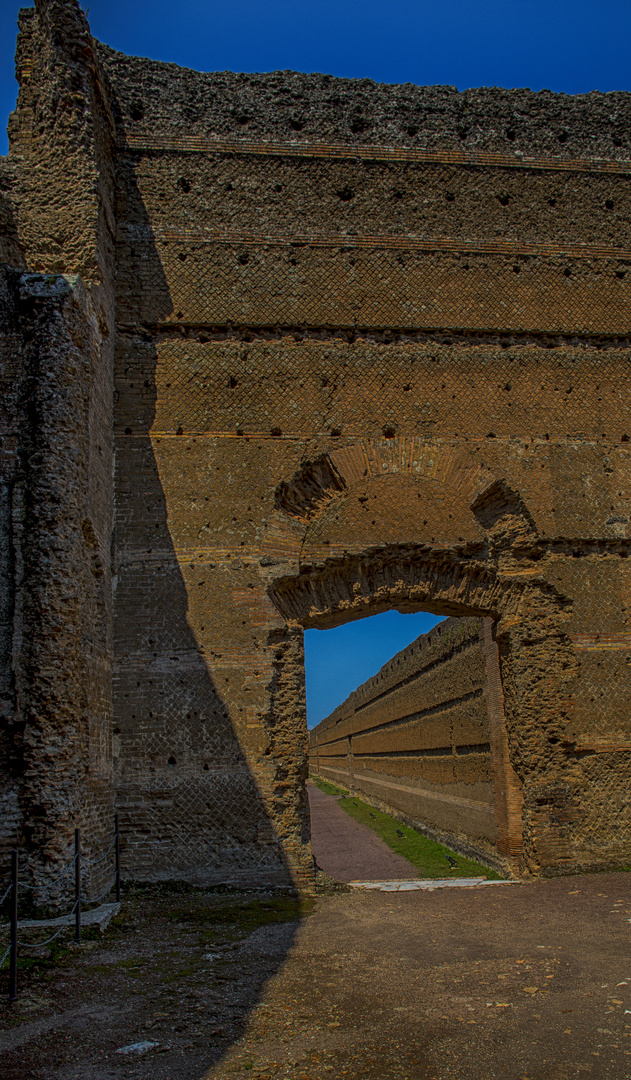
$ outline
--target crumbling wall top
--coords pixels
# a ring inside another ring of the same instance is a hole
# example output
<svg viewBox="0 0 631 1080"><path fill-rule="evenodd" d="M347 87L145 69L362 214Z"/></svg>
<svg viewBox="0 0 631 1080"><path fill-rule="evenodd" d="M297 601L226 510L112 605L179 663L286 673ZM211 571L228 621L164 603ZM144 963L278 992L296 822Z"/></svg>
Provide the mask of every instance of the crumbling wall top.
<svg viewBox="0 0 631 1080"><path fill-rule="evenodd" d="M477 151L576 158L581 156L631 159L631 93L617 92L570 95L524 89L480 88L459 92L454 86L416 86L412 84L380 84L368 79L337 78L326 74L283 71L267 73L197 72L174 64L127 56L99 43L98 52L117 99L119 125L133 136L177 135L286 141L306 143L315 141L349 145L382 145L449 150L470 153Z"/></svg>

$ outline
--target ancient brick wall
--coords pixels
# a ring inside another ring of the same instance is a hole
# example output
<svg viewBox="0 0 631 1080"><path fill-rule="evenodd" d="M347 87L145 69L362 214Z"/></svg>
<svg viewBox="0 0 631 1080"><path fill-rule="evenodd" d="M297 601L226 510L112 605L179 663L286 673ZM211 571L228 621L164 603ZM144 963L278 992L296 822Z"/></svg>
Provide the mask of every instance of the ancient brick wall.
<svg viewBox="0 0 631 1080"><path fill-rule="evenodd" d="M12 658L13 642L13 618L16 582L15 577L12 517L15 480L18 466L16 421L18 388L20 383L23 345L17 312L16 289L18 273L3 265L0 269L0 374L1 384L0 411L0 670L0 859L7 866L9 851L17 839L21 816L18 799L19 737L16 727L14 682Z"/></svg>
<svg viewBox="0 0 631 1080"><path fill-rule="evenodd" d="M616 794L618 813L629 813L618 779L629 746L626 720L607 714L615 735L582 754L572 726L585 698L573 636L589 625L585 662L607 625L609 655L622 658L628 643L624 610L629 416L622 382L628 366L627 179L617 126L630 104L626 94L575 99L540 95L376 87L313 76L199 75L102 51L118 130L118 566L121 788L132 819L151 814L135 841L139 873L171 872L164 843L179 820L191 849L177 848L181 862L245 874L268 855L254 843L259 801L241 798L237 818L216 811L230 802L215 786L228 772L233 737L244 756L277 840L288 850L305 825L298 793L305 766L299 626L323 625L392 604L497 618L510 757L525 786L524 860L534 869L615 860L624 845L601 825L599 785ZM273 696L280 670L297 686L285 709ZM222 841L204 821L207 807L231 839ZM176 679L183 664L200 671L200 683ZM423 116L421 134L412 134L406 108ZM298 644L285 655L277 645L290 633ZM295 109L309 111L297 129Z"/></svg>
<svg viewBox="0 0 631 1080"><path fill-rule="evenodd" d="M112 830L111 733L110 631L107 614L110 594L107 547L103 553L96 530L108 513L108 485L101 460L108 447L107 404L103 403L100 342L94 310L82 284L63 276L35 274L14 269L4 273L3 398L1 513L2 559L0 564L2 725L3 809L1 836L4 851L20 840L34 872L56 878L58 860L65 860L75 825L82 827L87 852L99 849Z"/></svg>
<svg viewBox="0 0 631 1080"><path fill-rule="evenodd" d="M21 95L11 126L9 202L18 250L31 271L82 275L94 321L81 349L99 348L90 364L91 436L70 443L81 459L89 444L90 514L67 502L74 537L89 518L103 567L104 617L97 634L103 662L98 679L85 666L84 693L107 699L111 658L115 689L112 761L103 750L103 786L116 785L126 832L126 873L146 877L280 882L309 875L302 631L393 607L492 620L501 679L496 679L494 716L505 722L503 753L523 785L522 865L537 873L617 864L628 859L629 681L629 398L631 98L628 94L570 96L514 91L379 86L323 76L203 74L129 57L93 42L76 0L42 0L23 17L18 52ZM113 372L116 482L113 575L109 588L112 513L109 396ZM55 538L57 521L42 514L37 524ZM53 804L43 815L65 837Z"/></svg>
<svg viewBox="0 0 631 1080"><path fill-rule="evenodd" d="M310 770L367 797L418 827L458 845L490 856L516 856L521 849L520 815L511 814L513 848L507 843L506 784L514 784L514 776L507 773L490 716L494 703L490 684L499 670L495 657L487 653L481 619L448 619L398 653L309 733Z"/></svg>
<svg viewBox="0 0 631 1080"><path fill-rule="evenodd" d="M16 586L13 529L13 495L18 467L17 425L19 390L21 384L23 339L18 312L17 293L19 270L24 264L17 231L11 199L14 178L5 158L0 160L0 713L0 860L6 866L9 850L18 837L21 818L18 796L19 750L19 735L16 728L14 676L12 659L13 643L13 618Z"/></svg>

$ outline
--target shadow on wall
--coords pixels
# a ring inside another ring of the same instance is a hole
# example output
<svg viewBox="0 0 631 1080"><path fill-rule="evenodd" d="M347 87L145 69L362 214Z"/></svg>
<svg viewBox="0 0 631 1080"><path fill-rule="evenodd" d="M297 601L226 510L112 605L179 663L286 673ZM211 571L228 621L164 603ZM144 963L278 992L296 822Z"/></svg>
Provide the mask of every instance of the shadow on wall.
<svg viewBox="0 0 631 1080"><path fill-rule="evenodd" d="M150 297L152 323L172 312L171 298L135 178L133 161L126 160L119 167L119 219L133 220L137 245L124 235L118 257L115 435L116 455L115 503L114 726L114 770L123 844L122 856L124 877L152 881L182 880L202 886L294 887L279 839L264 806L224 700L210 672L203 648L188 620L189 600L181 559L169 526L169 517L178 511L167 501L151 431L155 415L157 346L142 308ZM241 1035L269 978L282 967L300 922L286 922L259 956L256 945L249 945L249 974L227 1006L225 1037L210 1044L203 1068L214 1066ZM188 440L167 437L159 439L171 467L185 469L178 457ZM190 588L208 568L207 559L185 559ZM185 499L188 484L196 484L182 472L179 495Z"/></svg>
<svg viewBox="0 0 631 1080"><path fill-rule="evenodd" d="M124 845L124 874L140 881L179 879L207 887L221 883L259 887L292 887L292 878L280 843L243 752L227 706L209 670L207 654L190 626L188 593L208 572L212 552L175 546L170 526L174 521L181 544L186 527L188 491L198 495L199 473L187 470L186 452L193 440L176 431L150 436L155 414L157 345L150 328L173 310L167 283L152 237L151 225L136 183L132 156L119 163L117 216L119 221L116 376L116 456L114 748L115 779ZM209 598L209 621L225 610L225 592ZM160 471L169 470L171 492L178 492L167 499Z"/></svg>

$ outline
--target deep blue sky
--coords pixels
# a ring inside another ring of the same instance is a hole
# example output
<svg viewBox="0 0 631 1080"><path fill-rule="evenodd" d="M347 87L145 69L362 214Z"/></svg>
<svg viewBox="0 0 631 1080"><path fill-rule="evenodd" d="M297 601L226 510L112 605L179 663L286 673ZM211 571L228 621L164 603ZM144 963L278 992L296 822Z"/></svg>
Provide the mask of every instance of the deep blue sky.
<svg viewBox="0 0 631 1080"><path fill-rule="evenodd" d="M305 660L307 687L308 726L312 727L331 712L355 688L378 671L381 666L396 653L442 620L435 616L422 612L403 615L393 610L326 631L308 630L305 634Z"/></svg>
<svg viewBox="0 0 631 1080"><path fill-rule="evenodd" d="M391 82L442 83L464 88L485 85L547 89L568 93L630 89L631 0L179 0L89 0L89 19L94 35L122 52L170 61L199 70L263 71L290 69ZM390 613L330 631L309 631L306 636L309 718L314 724L396 652L438 621L431 616ZM15 25L20 2L0 0L0 114L5 118L14 105L17 89L13 73ZM6 139L1 131L0 153L6 153Z"/></svg>
<svg viewBox="0 0 631 1080"><path fill-rule="evenodd" d="M200 70L266 71L291 68L350 77L369 77L378 81L455 84L459 89L483 85L542 88L569 93L630 89L631 3L627 0L179 0L89 0L89 20L94 34L103 41L127 53L171 61ZM16 89L12 62L17 12L21 4L14 0L0 0L0 112L4 118L14 105ZM4 132L0 152L6 153Z"/></svg>

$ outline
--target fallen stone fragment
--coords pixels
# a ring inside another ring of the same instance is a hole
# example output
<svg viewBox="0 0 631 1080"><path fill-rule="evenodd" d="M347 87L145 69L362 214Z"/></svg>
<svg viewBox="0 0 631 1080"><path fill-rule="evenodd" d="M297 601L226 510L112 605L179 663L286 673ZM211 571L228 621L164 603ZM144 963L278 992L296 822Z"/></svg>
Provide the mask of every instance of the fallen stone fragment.
<svg viewBox="0 0 631 1080"><path fill-rule="evenodd" d="M100 930L104 931L112 918L119 913L121 904L116 902L103 904L95 909L82 910L82 926L98 925ZM67 925L74 926L76 916L72 912L61 916L38 920L21 920L19 925L23 929L38 929L59 927Z"/></svg>
<svg viewBox="0 0 631 1080"><path fill-rule="evenodd" d="M151 1050L156 1048L160 1045L156 1042L148 1041L142 1041L119 1048L114 1053L125 1055L132 1054L139 1056L145 1054Z"/></svg>

